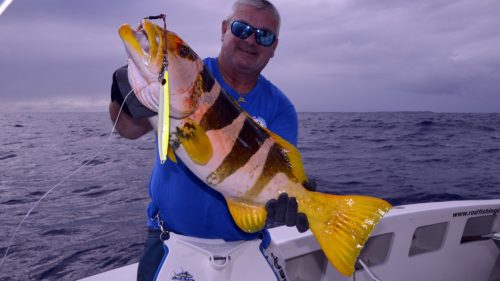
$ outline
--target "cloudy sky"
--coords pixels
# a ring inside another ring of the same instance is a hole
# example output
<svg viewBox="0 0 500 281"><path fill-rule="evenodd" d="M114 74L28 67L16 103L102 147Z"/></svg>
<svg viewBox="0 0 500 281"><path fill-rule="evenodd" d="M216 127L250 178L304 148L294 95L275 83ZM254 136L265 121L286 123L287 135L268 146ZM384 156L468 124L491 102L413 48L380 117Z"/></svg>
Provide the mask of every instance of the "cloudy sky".
<svg viewBox="0 0 500 281"><path fill-rule="evenodd" d="M282 16L282 28L277 53L263 73L288 95L299 111L409 111L464 112L500 112L500 0L310 0L306 1L274 0ZM136 24L142 16L167 13L168 27L183 37L200 56L217 56L220 45L220 22L228 15L232 1L222 0L189 1L185 0L135 0L15 0L0 17L0 87L1 111L64 111L79 110L106 111L108 102L112 71L126 62L125 52L116 30L122 22Z"/></svg>

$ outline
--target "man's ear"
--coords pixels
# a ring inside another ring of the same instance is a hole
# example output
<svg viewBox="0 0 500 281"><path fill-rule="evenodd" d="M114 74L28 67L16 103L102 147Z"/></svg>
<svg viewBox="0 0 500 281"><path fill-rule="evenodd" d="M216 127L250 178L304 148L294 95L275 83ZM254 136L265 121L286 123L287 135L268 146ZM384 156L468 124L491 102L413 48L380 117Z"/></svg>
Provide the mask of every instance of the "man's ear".
<svg viewBox="0 0 500 281"><path fill-rule="evenodd" d="M221 41L223 41L224 37L225 34L228 28L228 23L230 23L226 20L224 20L222 21L221 30Z"/></svg>
<svg viewBox="0 0 500 281"><path fill-rule="evenodd" d="M278 45L279 39L277 38L272 47L273 49L273 51L271 57L274 57L275 52Z"/></svg>

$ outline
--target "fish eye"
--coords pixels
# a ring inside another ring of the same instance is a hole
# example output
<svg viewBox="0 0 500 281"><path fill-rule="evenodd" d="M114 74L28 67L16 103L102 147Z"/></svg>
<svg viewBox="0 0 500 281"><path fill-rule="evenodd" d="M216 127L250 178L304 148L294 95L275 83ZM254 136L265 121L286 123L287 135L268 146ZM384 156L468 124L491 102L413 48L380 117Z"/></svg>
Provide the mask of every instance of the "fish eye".
<svg viewBox="0 0 500 281"><path fill-rule="evenodd" d="M194 61L198 58L197 54L193 52L191 48L185 45L180 45L178 49L178 55L183 58L185 58L189 60Z"/></svg>
<svg viewBox="0 0 500 281"><path fill-rule="evenodd" d="M181 45L178 50L178 54L183 58L185 58L189 56L190 55L190 51L185 45Z"/></svg>

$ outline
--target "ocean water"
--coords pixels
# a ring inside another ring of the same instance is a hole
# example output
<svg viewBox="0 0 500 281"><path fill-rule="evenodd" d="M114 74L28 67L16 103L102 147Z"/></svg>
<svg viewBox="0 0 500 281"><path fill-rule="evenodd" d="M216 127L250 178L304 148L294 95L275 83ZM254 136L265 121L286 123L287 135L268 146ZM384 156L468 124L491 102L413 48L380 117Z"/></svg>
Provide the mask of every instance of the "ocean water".
<svg viewBox="0 0 500 281"><path fill-rule="evenodd" d="M0 269L0 280L73 280L138 261L145 237L145 210L148 203L147 183L154 156L154 137L151 133L137 140L126 140L115 134L110 135L112 125L106 113L21 113L0 115L0 259L4 256L11 235L28 210L50 189L67 177L69 178L45 198L25 221L17 233L8 255ZM396 205L423 202L500 198L500 114L439 113L423 112L393 112L389 113L299 113L299 146L308 175L317 181L318 189L325 192L345 194L365 194L384 198Z"/></svg>

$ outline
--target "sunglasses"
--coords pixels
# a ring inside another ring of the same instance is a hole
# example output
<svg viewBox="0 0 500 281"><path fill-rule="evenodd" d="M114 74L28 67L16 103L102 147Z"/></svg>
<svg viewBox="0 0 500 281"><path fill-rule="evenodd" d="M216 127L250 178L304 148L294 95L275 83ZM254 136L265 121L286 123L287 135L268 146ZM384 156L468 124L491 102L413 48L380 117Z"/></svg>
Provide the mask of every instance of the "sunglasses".
<svg viewBox="0 0 500 281"><path fill-rule="evenodd" d="M233 35L239 38L244 39L248 38L250 36L255 32L255 39L257 44L267 47L271 46L276 40L276 35L270 31L265 29L258 29L244 22L240 21L233 21L231 24L231 31Z"/></svg>

